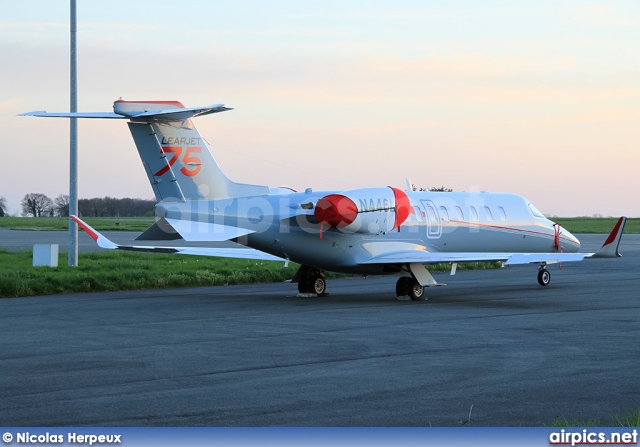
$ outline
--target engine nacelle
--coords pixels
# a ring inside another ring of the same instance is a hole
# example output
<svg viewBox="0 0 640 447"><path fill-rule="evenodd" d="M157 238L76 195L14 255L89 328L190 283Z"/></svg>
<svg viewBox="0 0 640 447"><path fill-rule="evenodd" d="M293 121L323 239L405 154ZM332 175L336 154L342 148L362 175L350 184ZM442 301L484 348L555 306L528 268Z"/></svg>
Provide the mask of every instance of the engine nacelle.
<svg viewBox="0 0 640 447"><path fill-rule="evenodd" d="M399 227L408 218L411 208L409 199L404 191L391 187L384 188L365 188L347 191L337 194L330 194L317 201L314 214L319 223L349 233L361 233L376 234L390 231Z"/></svg>

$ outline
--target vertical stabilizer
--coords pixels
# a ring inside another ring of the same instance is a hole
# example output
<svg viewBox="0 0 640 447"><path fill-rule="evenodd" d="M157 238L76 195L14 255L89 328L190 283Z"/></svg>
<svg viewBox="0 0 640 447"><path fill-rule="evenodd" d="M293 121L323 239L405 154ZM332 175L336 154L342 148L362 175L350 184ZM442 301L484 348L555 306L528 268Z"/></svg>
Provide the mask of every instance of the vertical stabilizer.
<svg viewBox="0 0 640 447"><path fill-rule="evenodd" d="M151 125L146 123L135 123L129 122L128 125L137 148L145 170L155 195L157 201L185 201L185 197L169 164L169 160L163 151L161 146ZM153 175L164 171L165 175Z"/></svg>
<svg viewBox="0 0 640 447"><path fill-rule="evenodd" d="M121 99L114 102L112 112L57 112L35 111L22 114L28 116L67 118L129 119L129 127L155 195L159 201L179 201L205 199L211 200L216 199L267 195L271 192L267 186L239 183L231 181L224 175L205 142L193 124L191 118L231 110L222 104L215 104L207 106L186 108L178 101L125 101Z"/></svg>
<svg viewBox="0 0 640 447"><path fill-rule="evenodd" d="M114 113L130 115L129 127L151 184L158 200L179 200L218 199L269 194L269 188L265 186L237 183L228 179L218 165L206 143L197 130L189 116L194 114L192 109L186 109L178 102L173 101L157 102L131 102L119 100L114 103ZM206 112L199 114L212 113L210 109L202 108ZM218 111L230 110L220 106Z"/></svg>

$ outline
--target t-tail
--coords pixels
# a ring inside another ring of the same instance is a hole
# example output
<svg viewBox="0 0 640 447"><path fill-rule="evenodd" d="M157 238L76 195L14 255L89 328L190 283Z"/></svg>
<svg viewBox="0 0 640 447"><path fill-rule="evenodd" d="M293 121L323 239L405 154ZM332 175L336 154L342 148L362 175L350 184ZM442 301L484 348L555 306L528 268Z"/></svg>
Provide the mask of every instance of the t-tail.
<svg viewBox="0 0 640 447"><path fill-rule="evenodd" d="M211 200L236 197L242 197L269 194L269 187L235 182L228 179L217 163L205 141L201 136L192 121L192 117L232 110L221 104L202 107L186 108L178 101L125 101L121 99L114 102L114 112L80 113L50 113L38 111L22 114L28 116L129 119L128 125L154 193L158 201L180 201L206 199Z"/></svg>

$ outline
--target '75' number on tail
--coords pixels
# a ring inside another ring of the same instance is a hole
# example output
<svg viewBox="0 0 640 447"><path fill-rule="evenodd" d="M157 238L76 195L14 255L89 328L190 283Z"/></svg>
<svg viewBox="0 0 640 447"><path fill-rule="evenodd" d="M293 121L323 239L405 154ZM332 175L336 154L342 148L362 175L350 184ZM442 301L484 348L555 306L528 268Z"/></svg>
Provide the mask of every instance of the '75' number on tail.
<svg viewBox="0 0 640 447"><path fill-rule="evenodd" d="M199 157L193 154L202 152L202 147L191 146L186 148L185 154L182 160L184 166L179 170L183 175L191 177L197 175L201 169L201 161ZM163 154L167 155L171 152L171 157L166 165L153 175L156 177L163 175L168 171L179 158L182 153L182 146L163 146L161 152ZM187 165L193 167L193 169L187 169Z"/></svg>

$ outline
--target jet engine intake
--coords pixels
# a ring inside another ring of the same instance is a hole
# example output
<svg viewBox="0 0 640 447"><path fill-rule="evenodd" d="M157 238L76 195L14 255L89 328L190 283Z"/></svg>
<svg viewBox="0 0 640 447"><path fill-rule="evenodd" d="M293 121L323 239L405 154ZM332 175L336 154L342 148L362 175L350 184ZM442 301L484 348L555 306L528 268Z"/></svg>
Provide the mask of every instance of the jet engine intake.
<svg viewBox="0 0 640 447"><path fill-rule="evenodd" d="M318 200L316 204L314 214L321 226L325 225L349 233L356 233L377 234L394 230L404 223L408 217L411 209L410 201L405 192L392 187L384 188L365 188L347 191L335 194L330 194Z"/></svg>

